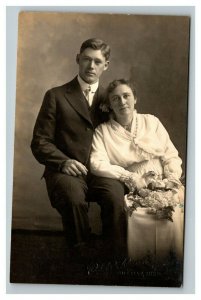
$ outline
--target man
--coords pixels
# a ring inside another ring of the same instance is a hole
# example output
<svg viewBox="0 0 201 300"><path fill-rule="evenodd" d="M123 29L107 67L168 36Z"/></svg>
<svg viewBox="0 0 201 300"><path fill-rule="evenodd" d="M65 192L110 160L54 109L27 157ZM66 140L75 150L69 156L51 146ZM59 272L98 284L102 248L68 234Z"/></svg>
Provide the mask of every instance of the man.
<svg viewBox="0 0 201 300"><path fill-rule="evenodd" d="M32 151L35 157L40 163L45 165L45 169L44 176L46 183L48 193L52 206L57 209L61 216L68 241L71 246L81 245L89 240L90 232L88 216L88 205L86 199L88 188L87 184L88 164L94 128L101 122L102 114L98 109L100 100L103 96L103 90L99 84L99 79L103 72L108 69L110 52L110 47L100 39L93 38L85 41L82 45L76 59L79 69L79 74L71 82L47 91L35 124L31 146Z"/></svg>

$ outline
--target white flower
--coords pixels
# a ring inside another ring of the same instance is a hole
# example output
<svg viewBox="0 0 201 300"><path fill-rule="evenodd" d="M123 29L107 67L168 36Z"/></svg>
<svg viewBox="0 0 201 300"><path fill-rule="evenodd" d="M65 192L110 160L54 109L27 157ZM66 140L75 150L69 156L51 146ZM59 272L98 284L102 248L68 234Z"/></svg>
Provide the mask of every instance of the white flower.
<svg viewBox="0 0 201 300"><path fill-rule="evenodd" d="M103 103L101 103L99 107L100 109L101 110L103 111L101 112L109 112L109 108L107 104Z"/></svg>

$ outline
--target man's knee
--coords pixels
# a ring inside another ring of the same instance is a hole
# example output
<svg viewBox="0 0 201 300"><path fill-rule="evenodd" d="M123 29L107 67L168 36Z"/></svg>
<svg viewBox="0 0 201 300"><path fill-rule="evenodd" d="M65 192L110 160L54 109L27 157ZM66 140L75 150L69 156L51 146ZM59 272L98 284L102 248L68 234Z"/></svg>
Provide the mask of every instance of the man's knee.
<svg viewBox="0 0 201 300"><path fill-rule="evenodd" d="M53 205L53 206L57 207L76 206L86 206L86 200L87 186L84 180L80 179L80 178L67 175L63 175L58 181L55 186L51 196L51 201Z"/></svg>

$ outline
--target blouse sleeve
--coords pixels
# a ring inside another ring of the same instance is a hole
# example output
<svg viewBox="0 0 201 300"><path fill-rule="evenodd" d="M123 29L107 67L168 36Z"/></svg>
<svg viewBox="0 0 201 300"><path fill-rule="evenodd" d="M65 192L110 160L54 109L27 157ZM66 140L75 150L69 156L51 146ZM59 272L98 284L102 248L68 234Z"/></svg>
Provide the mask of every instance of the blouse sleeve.
<svg viewBox="0 0 201 300"><path fill-rule="evenodd" d="M182 174L182 170L181 166L182 162L181 158L178 156L178 152L177 150L170 139L169 135L165 128L160 121L156 118L158 122L156 132L158 136L161 141L164 148L164 154L161 159L162 159L163 169L164 167L164 173L165 177L173 177L178 179L180 178Z"/></svg>
<svg viewBox="0 0 201 300"><path fill-rule="evenodd" d="M119 179L123 176L127 176L131 173L123 168L123 167L116 165L111 164L104 143L104 138L103 129L104 123L101 127L101 125L96 128L98 129L96 129L93 137L92 148L90 159L90 167L92 174L96 175L97 176L110 178Z"/></svg>

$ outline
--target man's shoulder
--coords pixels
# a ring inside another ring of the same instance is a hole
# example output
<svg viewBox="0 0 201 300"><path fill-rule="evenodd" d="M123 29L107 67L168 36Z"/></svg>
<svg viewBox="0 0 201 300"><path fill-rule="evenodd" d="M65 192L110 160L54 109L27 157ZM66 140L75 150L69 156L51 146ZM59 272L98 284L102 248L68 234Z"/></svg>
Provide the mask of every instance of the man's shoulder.
<svg viewBox="0 0 201 300"><path fill-rule="evenodd" d="M99 93L104 95L106 91L105 87L100 83L98 87L98 89Z"/></svg>
<svg viewBox="0 0 201 300"><path fill-rule="evenodd" d="M48 91L55 93L65 92L69 89L74 88L72 87L76 86L77 82L78 82L76 78L75 76L75 78L68 82L58 86L55 86L49 89Z"/></svg>

